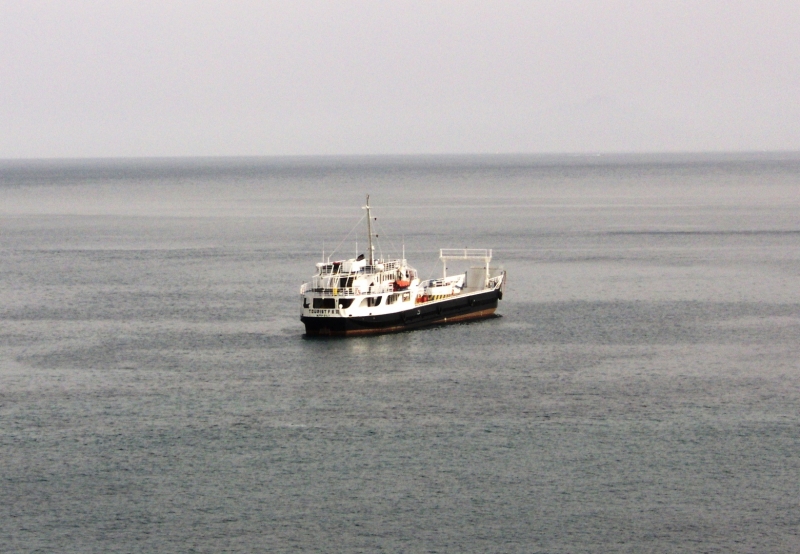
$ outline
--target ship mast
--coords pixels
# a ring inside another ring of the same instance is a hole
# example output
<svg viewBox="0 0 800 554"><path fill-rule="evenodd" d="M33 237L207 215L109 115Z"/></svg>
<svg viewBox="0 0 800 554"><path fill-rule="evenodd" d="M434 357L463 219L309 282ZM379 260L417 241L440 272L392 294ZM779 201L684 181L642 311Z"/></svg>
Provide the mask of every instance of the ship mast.
<svg viewBox="0 0 800 554"><path fill-rule="evenodd" d="M368 237L369 259L369 265L374 267L374 247L372 241L371 216L370 208L369 203L369 195L366 195L366 205L364 208L367 212Z"/></svg>

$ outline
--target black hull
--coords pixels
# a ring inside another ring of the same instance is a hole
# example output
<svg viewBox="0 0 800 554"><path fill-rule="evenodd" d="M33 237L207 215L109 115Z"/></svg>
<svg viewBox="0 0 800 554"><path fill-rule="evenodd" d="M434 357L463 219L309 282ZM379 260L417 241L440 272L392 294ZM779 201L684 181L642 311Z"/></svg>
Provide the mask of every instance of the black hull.
<svg viewBox="0 0 800 554"><path fill-rule="evenodd" d="M494 314L502 293L498 289L479 293L422 304L401 312L382 315L344 318L340 317L301 317L301 321L305 324L307 336L347 336L377 334L397 332L435 325L460 322L488 317Z"/></svg>

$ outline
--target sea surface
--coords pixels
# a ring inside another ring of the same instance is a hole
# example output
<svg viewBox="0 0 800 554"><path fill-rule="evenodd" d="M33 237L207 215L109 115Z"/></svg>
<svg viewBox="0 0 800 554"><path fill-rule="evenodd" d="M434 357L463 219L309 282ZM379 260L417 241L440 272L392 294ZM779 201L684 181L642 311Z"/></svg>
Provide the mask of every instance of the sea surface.
<svg viewBox="0 0 800 554"><path fill-rule="evenodd" d="M800 154L794 153L670 155L58 160L0 161L0 552L512 552L537 553L800 552ZM404 253L424 277L439 274L438 248L491 248L510 279L496 319L376 337L324 340L303 338L299 289L322 257L347 258L366 249L361 207L368 193L376 218L380 255Z"/></svg>

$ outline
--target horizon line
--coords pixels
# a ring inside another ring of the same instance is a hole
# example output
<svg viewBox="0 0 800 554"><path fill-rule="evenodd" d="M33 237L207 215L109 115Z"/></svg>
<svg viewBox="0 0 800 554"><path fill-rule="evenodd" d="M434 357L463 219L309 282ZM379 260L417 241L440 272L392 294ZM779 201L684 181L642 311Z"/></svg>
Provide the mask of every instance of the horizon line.
<svg viewBox="0 0 800 554"><path fill-rule="evenodd" d="M570 151L534 152L463 152L441 153L392 153L348 154L225 154L221 155L193 154L186 155L92 156L0 157L0 163L10 162L43 161L95 161L180 160L204 160L287 159L337 159L420 158L457 158L476 157L491 158L514 157L595 157L672 156L716 156L749 155L753 156L792 155L800 155L800 149L774 150L746 150L691 150L681 151L675 150L657 151L607 151L585 152Z"/></svg>

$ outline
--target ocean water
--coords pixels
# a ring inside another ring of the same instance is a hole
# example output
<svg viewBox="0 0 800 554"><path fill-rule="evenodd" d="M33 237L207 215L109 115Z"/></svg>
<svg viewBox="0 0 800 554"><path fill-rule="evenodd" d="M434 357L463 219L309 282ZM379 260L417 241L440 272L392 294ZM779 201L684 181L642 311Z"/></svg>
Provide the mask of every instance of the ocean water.
<svg viewBox="0 0 800 554"><path fill-rule="evenodd" d="M706 155L0 161L0 552L760 552L800 552L800 154ZM437 256L440 247L491 248L510 278L496 319L377 337L314 341L303 337L298 289L324 254L347 258L364 249L366 233L357 225L366 193L370 194L383 254L405 252L424 277L440 271Z"/></svg>

